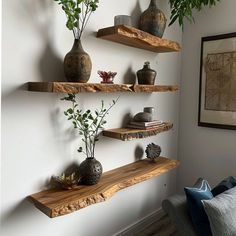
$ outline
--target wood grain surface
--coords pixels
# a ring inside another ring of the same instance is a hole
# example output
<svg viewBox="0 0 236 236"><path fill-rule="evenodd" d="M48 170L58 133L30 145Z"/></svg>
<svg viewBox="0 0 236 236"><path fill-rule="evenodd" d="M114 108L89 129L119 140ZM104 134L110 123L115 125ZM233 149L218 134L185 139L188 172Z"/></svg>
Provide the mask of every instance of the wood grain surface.
<svg viewBox="0 0 236 236"><path fill-rule="evenodd" d="M152 162L146 159L135 162L118 168L104 173L99 183L95 185L89 186L85 186L79 185L76 189L70 190L59 190L55 189L43 191L32 195L27 198L40 210L48 216L52 218L55 217L71 213L80 209L96 203L102 202L110 198L117 192L120 190L141 182L162 174L178 166L179 162L175 160L173 160L163 157L159 157L158 161Z"/></svg>
<svg viewBox="0 0 236 236"><path fill-rule="evenodd" d="M28 90L31 91L43 92L64 93L77 93L88 92L92 93L99 92L111 93L116 92L133 92L132 87L134 86L131 84L110 84L90 83L81 83L61 82L28 82Z"/></svg>
<svg viewBox="0 0 236 236"><path fill-rule="evenodd" d="M39 92L62 93L75 93L73 94L80 93L92 93L101 92L105 93L126 92L137 92L135 93L144 92L148 93L155 92L174 92L178 90L178 86L176 85L170 86L172 85L151 85L117 84L111 84L89 83L81 83L61 82L28 82L28 90L31 91Z"/></svg>
<svg viewBox="0 0 236 236"><path fill-rule="evenodd" d="M129 141L137 139L140 139L156 135L159 133L164 132L170 130L173 126L173 124L172 123L164 122L165 123L161 126L160 127L146 130L142 129L124 128L120 128L105 130L103 132L103 136L109 137L111 138L118 139L124 141Z"/></svg>
<svg viewBox="0 0 236 236"><path fill-rule="evenodd" d="M99 29L97 33L97 37L111 41L129 46L146 50L158 53L171 52L177 52L181 49L180 45L176 42L170 40L159 38L148 33L140 30L133 27L122 25L118 25L120 26L116 26L100 29Z"/></svg>
<svg viewBox="0 0 236 236"><path fill-rule="evenodd" d="M132 88L133 92L139 93L140 92L144 92L148 93L155 92L174 92L179 90L179 89L178 85L138 85L134 84Z"/></svg>

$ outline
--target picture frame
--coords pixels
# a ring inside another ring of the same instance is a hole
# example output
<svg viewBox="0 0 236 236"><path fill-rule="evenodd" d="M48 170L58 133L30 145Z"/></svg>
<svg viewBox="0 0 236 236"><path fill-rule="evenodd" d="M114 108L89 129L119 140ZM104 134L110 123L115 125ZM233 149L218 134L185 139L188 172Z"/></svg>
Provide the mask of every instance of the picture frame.
<svg viewBox="0 0 236 236"><path fill-rule="evenodd" d="M202 37L201 42L200 74L199 93L198 125L199 126L236 130L236 32L233 33L213 36Z"/></svg>

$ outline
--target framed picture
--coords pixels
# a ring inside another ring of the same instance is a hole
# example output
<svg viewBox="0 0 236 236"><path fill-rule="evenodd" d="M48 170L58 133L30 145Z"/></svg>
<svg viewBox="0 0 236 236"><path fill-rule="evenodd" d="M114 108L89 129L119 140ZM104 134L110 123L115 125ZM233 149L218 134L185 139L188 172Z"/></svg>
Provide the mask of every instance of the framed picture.
<svg viewBox="0 0 236 236"><path fill-rule="evenodd" d="M198 126L212 127L226 129L236 129L236 32L233 33L215 36L203 37L201 43L201 52L200 75L199 103Z"/></svg>

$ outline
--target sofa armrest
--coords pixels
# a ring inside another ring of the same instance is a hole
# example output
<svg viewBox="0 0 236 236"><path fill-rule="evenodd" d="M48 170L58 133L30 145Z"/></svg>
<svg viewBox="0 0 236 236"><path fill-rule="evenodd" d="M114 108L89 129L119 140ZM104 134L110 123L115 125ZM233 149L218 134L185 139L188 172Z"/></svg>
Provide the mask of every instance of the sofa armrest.
<svg viewBox="0 0 236 236"><path fill-rule="evenodd" d="M188 212L186 198L184 195L174 195L162 201L162 207L164 211L168 214L171 219L172 222L175 223L178 231L179 235L184 236L188 235L189 236L195 236L197 235L194 229L190 216Z"/></svg>

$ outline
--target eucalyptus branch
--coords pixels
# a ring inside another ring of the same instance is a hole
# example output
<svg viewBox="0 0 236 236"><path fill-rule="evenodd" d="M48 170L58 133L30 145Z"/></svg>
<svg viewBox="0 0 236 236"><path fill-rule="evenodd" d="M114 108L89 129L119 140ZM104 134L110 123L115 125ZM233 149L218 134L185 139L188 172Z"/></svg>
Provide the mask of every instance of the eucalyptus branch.
<svg viewBox="0 0 236 236"><path fill-rule="evenodd" d="M113 100L113 104L111 105L110 106L107 110L106 109L104 114L103 112L102 118L101 116L100 122L99 122L97 127L95 131L95 141L93 147L93 152L92 150L93 155L95 151L95 146L96 138L98 135L99 127L101 126L102 122L105 124L104 118L115 104L116 104L119 98L119 97L115 100ZM102 110L103 108L103 100L102 102Z"/></svg>
<svg viewBox="0 0 236 236"><path fill-rule="evenodd" d="M88 14L89 6L87 5L86 4L86 8L82 22L81 29L81 31L82 33L84 29L84 25ZM81 38L81 33L80 36L79 38Z"/></svg>
<svg viewBox="0 0 236 236"><path fill-rule="evenodd" d="M120 98L117 98L117 100L113 100L113 104L111 104L106 110L104 107L104 103L102 100L102 105L99 111L95 109L95 114L92 114L91 110L86 110L84 113L83 111L78 109L78 104L76 101L76 96L73 94L69 94L60 100L64 100L72 102L72 106L70 107L64 112L65 116L67 116L68 120L71 120L73 125L75 129L78 129L80 135L83 136L82 141L84 142L85 150L85 152L82 147L79 147L78 152L82 152L83 153L88 157L94 157L95 148L96 142L98 141L99 133L98 135L99 130L103 129L103 126L106 124L105 117L118 100Z"/></svg>
<svg viewBox="0 0 236 236"><path fill-rule="evenodd" d="M84 18L84 4L82 4L82 11L81 9L82 18Z"/></svg>
<svg viewBox="0 0 236 236"><path fill-rule="evenodd" d="M87 24L92 12L96 10L98 6L99 0L53 0L56 1L61 6L67 17L67 20L66 25L68 29L73 31L74 37L80 39Z"/></svg>
<svg viewBox="0 0 236 236"><path fill-rule="evenodd" d="M92 13L92 11L90 11L88 16L82 29L83 30L84 30L88 23L88 21Z"/></svg>

